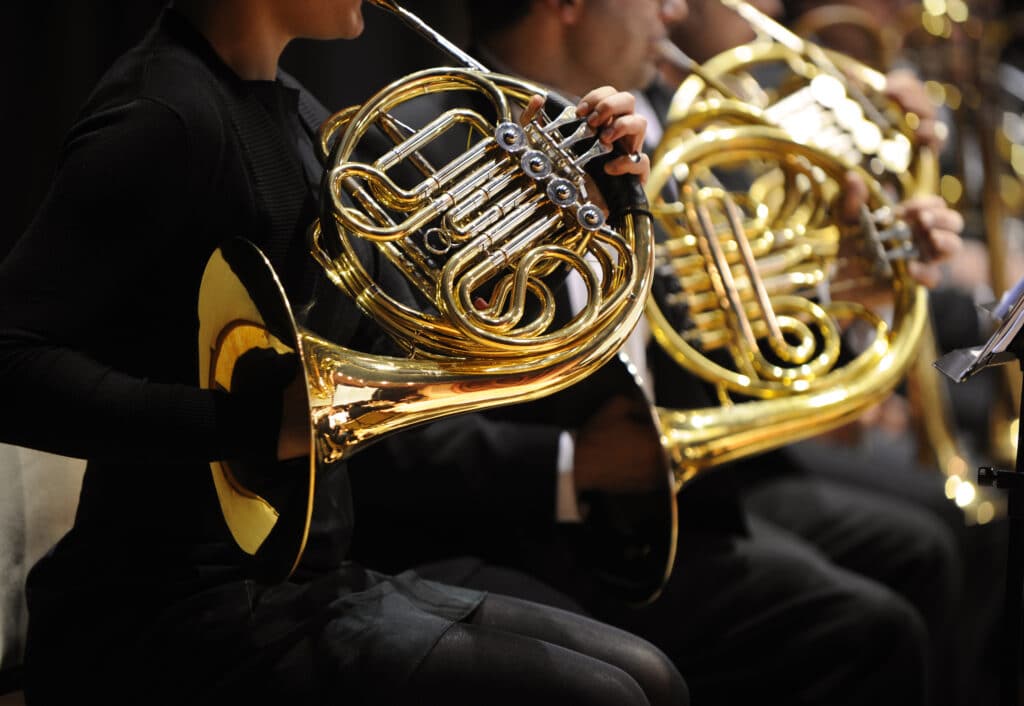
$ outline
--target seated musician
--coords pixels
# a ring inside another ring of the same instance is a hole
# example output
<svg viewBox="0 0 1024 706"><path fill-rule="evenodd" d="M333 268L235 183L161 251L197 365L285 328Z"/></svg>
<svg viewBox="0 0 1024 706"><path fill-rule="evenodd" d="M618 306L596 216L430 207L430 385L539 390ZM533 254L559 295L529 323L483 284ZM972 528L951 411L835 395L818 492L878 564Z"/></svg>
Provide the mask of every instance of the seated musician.
<svg viewBox="0 0 1024 706"><path fill-rule="evenodd" d="M995 636L999 610L991 593L1001 569L1005 529L998 520L984 525L966 521L965 512L946 496L946 476L935 465L919 461L918 447L927 443L919 431L928 421L909 419L906 398L896 394L865 417L839 432L805 441L785 449L786 467L804 476L898 500L901 506L911 505L940 520L954 538L959 555L962 600L979 608L947 612L931 602L929 622L933 657L933 692L938 703L978 703L994 688L987 643ZM931 288L929 298L938 345L962 337L954 347L973 345L979 338L973 303L950 288L950 274L977 258L977 247L957 249L955 258L910 263L912 273ZM702 62L755 38L748 24L716 0L690 0L691 16L671 29L671 38L694 59ZM755 512L792 531L805 535L805 528L831 526L831 519L820 517L793 486L792 474L745 474L745 502ZM886 87L880 105L891 99L920 118L915 140L935 152L943 150L942 114L928 98L920 81L905 62L886 74ZM956 247L965 220L937 195L924 195L907 202L914 208L925 207L920 216L933 218L930 247L943 254ZM857 6L882 26L895 27L900 3L884 3L873 0L844 0L843 4ZM786 9L791 15L828 3L812 0L787 1L757 0L752 4L776 18ZM951 391L971 396L955 398L958 425L965 421L961 412L987 407L981 387L954 386ZM844 42L835 48L866 58L866 35L846 27L828 37L841 36ZM921 596L932 590L927 580L918 589ZM711 23L723 31L711 34L703 30ZM914 412L926 415L935 411L918 406ZM971 245L969 228L964 233L964 245ZM955 450L970 453L970 443ZM915 384L928 385L927 377Z"/></svg>
<svg viewBox="0 0 1024 706"><path fill-rule="evenodd" d="M792 704L930 704L929 687L932 631L956 605L960 558L948 530L937 519L908 503L817 479L800 481L790 492L808 505L804 516L818 519L798 532L742 508L735 470L720 468L693 481L679 495L680 533L674 571L661 596L645 608L627 608L604 595L569 541L578 533L563 524L580 520L577 491L647 489L658 477L658 444L630 402L593 390L586 380L572 392L534 404L529 412L460 418L394 437L352 463L358 510L391 530L356 536L355 552L367 563L395 569L446 554L474 553L491 562L525 569L576 598L583 608L612 623L627 626L661 646L683 672L698 704L731 704L757 700L766 693ZM630 76L629 88L642 89L656 76L656 45L683 7L674 3L527 0L503 4L499 14L484 1L469 4L478 56L491 65L573 94L590 82ZM656 397L678 407L714 407L704 388L650 348ZM448 579L487 586L487 573L452 564ZM910 217L920 239L942 241L944 227L927 228L914 210ZM393 468L392 477L362 471L362 463ZM611 45L622 62L602 62L599 53ZM766 461L746 463L745 472L757 472ZM400 497L391 491L399 486L416 489ZM537 40L527 51L522 40L527 37Z"/></svg>
<svg viewBox="0 0 1024 706"><path fill-rule="evenodd" d="M319 479L308 549L289 581L254 580L221 515L207 463L216 459L247 459L282 481L308 465L308 409L287 395L295 361L275 360L253 371L249 392L225 393L197 388L197 299L203 266L224 237L245 235L265 250L298 312L327 281L308 254L305 231L314 218L319 172L311 135L325 114L299 84L277 70L278 58L292 37L355 38L362 32L361 2L295 3L290 0L177 0L142 42L118 61L96 89L68 138L51 190L33 223L0 267L0 371L3 393L0 438L7 442L89 459L74 528L32 570L27 589L30 614L26 694L30 704L423 704L687 704L685 683L660 651L636 637L585 618L513 599L426 581L411 573L391 577L367 570L347 559L352 520L347 470L335 467ZM380 329L339 293L310 314L341 342L358 349L381 337ZM580 113L629 140L640 139L643 125L632 118L630 97L607 88L588 93ZM645 176L647 164L623 157L609 169ZM387 266L374 249L360 252L368 270Z"/></svg>

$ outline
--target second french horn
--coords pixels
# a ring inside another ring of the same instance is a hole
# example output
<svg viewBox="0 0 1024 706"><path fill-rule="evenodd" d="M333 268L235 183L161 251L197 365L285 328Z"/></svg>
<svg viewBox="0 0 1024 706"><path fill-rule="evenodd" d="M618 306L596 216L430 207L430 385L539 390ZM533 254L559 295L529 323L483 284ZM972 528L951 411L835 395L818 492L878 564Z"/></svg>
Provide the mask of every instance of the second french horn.
<svg viewBox="0 0 1024 706"><path fill-rule="evenodd" d="M210 464L223 515L240 549L251 556L255 574L274 580L290 575L302 557L312 515L313 490L321 473L383 435L443 416L533 399L571 385L612 358L641 315L652 277L652 230L646 200L635 178L609 178L598 165L590 170L611 210L608 221L588 190L587 163L607 151L571 106L535 85L490 73L452 47L452 54L466 67L429 70L398 80L361 105L330 118L321 134L327 158L320 217L312 229L313 255L336 285L390 335L404 356L371 355L339 346L302 327L266 259L252 245L237 241L217 251L208 264L200 294L200 384L232 390L239 361L252 353L293 354L299 361L308 403L311 454L306 469L284 478L251 473L243 461ZM417 96L461 90L472 98L470 105L432 116L426 124L413 129L396 114ZM588 285L589 299L581 312L558 318L551 285L567 269L577 271ZM471 140L434 162L424 154L457 127L466 127ZM359 254L378 248L404 280L380 278ZM443 45L447 42L392 2L378 2ZM549 95L546 108L524 118L520 114L533 95ZM384 135L388 142L380 149L370 142Z"/></svg>
<svg viewBox="0 0 1024 706"><path fill-rule="evenodd" d="M889 178L902 193L913 193L935 180L934 160L912 148L905 117L879 107L864 95L821 48L801 40L744 2L721 0L753 24L763 39L686 68L693 73L675 93L664 138L656 153L648 191L656 217L668 236L658 247L657 265L678 284L677 291L648 305L653 334L676 362L714 387L721 406L703 409L657 410L680 483L711 466L803 439L851 421L893 389L910 368L927 321L927 293L908 276L904 258L912 251L907 227L895 219L881 181ZM852 223L841 217L844 174L857 170L869 188L869 201ZM768 93L747 71L776 61L786 67L782 95ZM881 75L850 62L862 81L878 83ZM671 308L683 308L685 316L673 316Z"/></svg>

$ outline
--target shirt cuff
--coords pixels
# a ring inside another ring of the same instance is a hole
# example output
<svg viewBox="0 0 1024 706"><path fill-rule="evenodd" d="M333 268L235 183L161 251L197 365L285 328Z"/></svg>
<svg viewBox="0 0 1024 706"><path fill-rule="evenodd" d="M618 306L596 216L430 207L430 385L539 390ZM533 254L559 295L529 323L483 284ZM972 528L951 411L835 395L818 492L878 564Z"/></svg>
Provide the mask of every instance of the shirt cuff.
<svg viewBox="0 0 1024 706"><path fill-rule="evenodd" d="M578 523L583 521L578 502L573 471L574 465L574 442L570 432L564 431L559 434L557 464L556 509L556 521L564 523Z"/></svg>

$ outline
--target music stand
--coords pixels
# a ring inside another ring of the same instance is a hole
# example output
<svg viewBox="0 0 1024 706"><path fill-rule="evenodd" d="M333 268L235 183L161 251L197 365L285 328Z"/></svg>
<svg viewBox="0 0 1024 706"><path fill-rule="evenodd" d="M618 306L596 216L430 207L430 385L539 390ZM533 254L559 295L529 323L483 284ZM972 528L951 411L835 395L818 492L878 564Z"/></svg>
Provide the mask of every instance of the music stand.
<svg viewBox="0 0 1024 706"><path fill-rule="evenodd" d="M1015 706L1020 704L1022 601L1024 594L1024 455L1024 424L1019 424L1015 467L1012 471L980 466L978 473L978 484L997 488L1006 491L1008 500L1009 535L1005 586L1000 699L1001 706ZM1024 277L1004 295L991 314L1001 324L983 346L956 350L935 361L934 366L955 382L962 382L983 369L1016 361L1024 372L1024 337L1020 334L1024 326ZM1020 415L1017 419L1024 419L1024 390L1022 390Z"/></svg>

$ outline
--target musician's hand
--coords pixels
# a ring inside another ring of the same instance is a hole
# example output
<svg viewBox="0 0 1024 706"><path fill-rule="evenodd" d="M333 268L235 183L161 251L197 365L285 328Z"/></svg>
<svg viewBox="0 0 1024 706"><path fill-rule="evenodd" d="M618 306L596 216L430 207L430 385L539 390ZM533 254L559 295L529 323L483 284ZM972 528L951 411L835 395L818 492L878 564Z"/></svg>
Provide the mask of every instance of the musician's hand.
<svg viewBox="0 0 1024 706"><path fill-rule="evenodd" d="M607 162L604 168L606 173L613 176L633 174L640 178L641 183L646 183L650 173L650 160L643 152L644 139L647 123L646 119L635 112L635 99L630 93L618 91L609 85L592 91L582 98L577 107L577 116L586 117L589 124L598 134L600 141L610 146L617 142L627 153Z"/></svg>
<svg viewBox="0 0 1024 706"><path fill-rule="evenodd" d="M939 264L949 259L959 251L963 245L960 234L964 226L963 218L959 213L948 207L944 199L936 195L925 195L904 201L894 208L894 216L904 221L911 228L915 244L920 252L920 259L908 262L908 271L914 279L929 288L937 286L942 281L942 273ZM844 218L851 222L856 221L860 209L868 200L868 187L857 173L851 171L845 178L842 210Z"/></svg>
<svg viewBox="0 0 1024 706"><path fill-rule="evenodd" d="M850 223L859 223L861 209L867 204L869 196L869 188L859 173L849 170L844 176L841 209L841 215L844 220Z"/></svg>
<svg viewBox="0 0 1024 706"><path fill-rule="evenodd" d="M282 461L310 455L309 408L307 398L305 377L300 371L282 392L282 403L281 424L277 449L277 460Z"/></svg>
<svg viewBox="0 0 1024 706"><path fill-rule="evenodd" d="M947 135L947 129L938 119L936 106L926 93L924 85L912 71L905 69L897 69L887 74L885 94L899 104L904 111L915 114L919 119L919 124L915 132L918 141L938 152L942 151Z"/></svg>
<svg viewBox="0 0 1024 706"><path fill-rule="evenodd" d="M908 263L909 272L913 278L930 288L938 285L942 279L942 274L939 264L953 257L964 246L960 235L964 226L964 220L958 212L948 207L944 199L936 194L911 198L895 207L895 215L912 227L915 242L921 254L920 259Z"/></svg>
<svg viewBox="0 0 1024 706"><path fill-rule="evenodd" d="M267 439L267 445L256 450L255 460L265 461L275 447L277 460L285 460L309 455L309 416L304 377L298 355L294 353L281 353L269 348L253 347L239 356L231 372L230 392L245 404L257 409L271 408L281 403L280 424L275 446L271 447L271 439Z"/></svg>
<svg viewBox="0 0 1024 706"><path fill-rule="evenodd" d="M632 492L653 491L665 483L661 448L658 436L652 426L646 409L639 402L620 395L610 398L577 432L575 438L574 474L577 491Z"/></svg>

